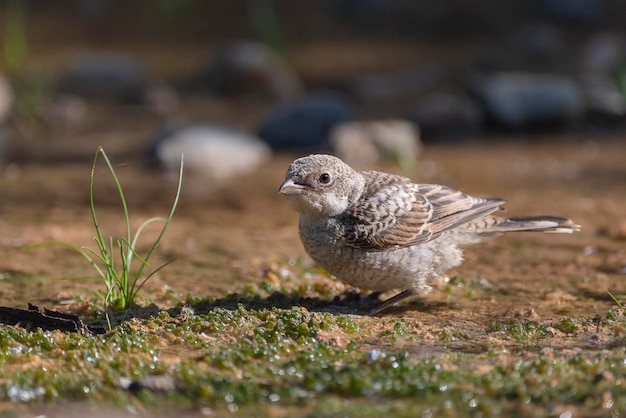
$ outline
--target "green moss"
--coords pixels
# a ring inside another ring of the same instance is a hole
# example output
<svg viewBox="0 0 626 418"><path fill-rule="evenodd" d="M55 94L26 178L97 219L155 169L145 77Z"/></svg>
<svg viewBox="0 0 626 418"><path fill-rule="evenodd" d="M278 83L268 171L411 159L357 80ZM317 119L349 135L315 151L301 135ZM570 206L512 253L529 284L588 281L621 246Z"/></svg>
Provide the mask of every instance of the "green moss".
<svg viewBox="0 0 626 418"><path fill-rule="evenodd" d="M612 309L608 311L606 315L606 319L613 321L616 321L622 315L621 310L613 309Z"/></svg>
<svg viewBox="0 0 626 418"><path fill-rule="evenodd" d="M445 342L450 342L455 340L455 338L456 332L453 330L449 328L443 328L440 333L439 336L440 341Z"/></svg>
<svg viewBox="0 0 626 418"><path fill-rule="evenodd" d="M404 336L408 334L408 332L405 326L405 321L401 320L394 320L393 323L393 328L396 334L401 335L399 336Z"/></svg>
<svg viewBox="0 0 626 418"><path fill-rule="evenodd" d="M560 323L558 329L559 327L559 330L567 334L569 334L575 332L578 328L577 324L575 322L572 318L563 318Z"/></svg>
<svg viewBox="0 0 626 418"><path fill-rule="evenodd" d="M528 321L521 321L513 318L506 321L499 321L495 320L490 323L488 327L488 332L497 333L508 339L512 339L519 342L529 342L546 336L546 325L542 324L538 324Z"/></svg>
<svg viewBox="0 0 626 418"><path fill-rule="evenodd" d="M334 318L335 323L349 333L353 334L361 332L361 328L358 322L351 317L346 315L341 315ZM324 328L328 328L327 322L323 322Z"/></svg>
<svg viewBox="0 0 626 418"><path fill-rule="evenodd" d="M240 304L231 309L215 307L226 303L222 300L205 306L205 312L192 313L188 308L159 313L148 319L131 319L104 335L93 337L42 331L30 332L15 327L0 327L0 400L76 400L129 402L132 395L123 388L123 379L140 380L150 376L171 376L178 387L165 395L142 389L136 395L145 404L164 402L176 404L209 405L217 411L236 411L256 416L275 415L277 406L288 416L379 416L386 413L394 416L437 415L550 415L554 404L566 404L601 414L626 408L626 388L616 380L626 374L623 348L573 355L506 355L484 352L442 351L419 338L420 323L411 318L393 319L349 316L310 311L301 307L261 309L249 309ZM494 321L488 331L507 339L526 343L546 337L544 325L512 319L507 321ZM383 324L392 334L394 344L372 348L372 333L363 332L374 324ZM460 331L447 327L440 334L444 341L466 341ZM610 394L612 404L605 402Z"/></svg>

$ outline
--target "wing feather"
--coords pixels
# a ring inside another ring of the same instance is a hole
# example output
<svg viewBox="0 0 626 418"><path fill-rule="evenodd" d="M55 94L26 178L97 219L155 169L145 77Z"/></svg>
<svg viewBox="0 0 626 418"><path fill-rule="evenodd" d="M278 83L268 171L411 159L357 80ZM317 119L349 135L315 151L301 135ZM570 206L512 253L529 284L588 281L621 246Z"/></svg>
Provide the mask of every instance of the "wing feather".
<svg viewBox="0 0 626 418"><path fill-rule="evenodd" d="M449 187L432 184L414 184L407 178L375 172L362 172L366 179L367 188L357 203L344 214L345 235L347 244L358 248L381 251L393 247L405 247L425 243L438 237L442 232L483 217L497 210L506 201L499 199L485 199L471 196Z"/></svg>

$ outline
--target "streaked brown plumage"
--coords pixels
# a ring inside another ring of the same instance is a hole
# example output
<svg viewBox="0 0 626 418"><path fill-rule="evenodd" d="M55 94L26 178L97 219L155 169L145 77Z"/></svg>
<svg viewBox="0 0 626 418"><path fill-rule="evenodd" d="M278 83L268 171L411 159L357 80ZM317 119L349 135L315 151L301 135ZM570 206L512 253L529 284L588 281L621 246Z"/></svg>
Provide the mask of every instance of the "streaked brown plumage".
<svg viewBox="0 0 626 418"><path fill-rule="evenodd" d="M379 305L372 312L379 312L406 297L427 290L431 282L448 270L461 264L463 248L509 231L571 232L581 229L569 219L552 216L514 217L505 218L491 215L506 201L499 199L474 197L443 185L413 183L409 178L373 171L357 172L334 156L318 154L297 159L290 166L279 192L287 197L300 216L300 236L306 251L315 261L340 280L360 288L376 291L402 290L403 292Z"/></svg>

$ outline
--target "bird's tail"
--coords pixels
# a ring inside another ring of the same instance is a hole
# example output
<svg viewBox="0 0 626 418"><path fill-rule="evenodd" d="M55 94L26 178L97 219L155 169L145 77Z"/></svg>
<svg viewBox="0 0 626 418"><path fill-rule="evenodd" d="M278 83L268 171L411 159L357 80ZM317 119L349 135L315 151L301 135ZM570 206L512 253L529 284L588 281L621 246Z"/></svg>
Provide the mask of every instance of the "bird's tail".
<svg viewBox="0 0 626 418"><path fill-rule="evenodd" d="M572 233L581 229L581 226L576 224L571 220L567 218L552 216L521 216L519 217L510 217L506 218L490 217L494 222L482 230L482 232L489 233L494 233L518 231L535 231L553 233Z"/></svg>

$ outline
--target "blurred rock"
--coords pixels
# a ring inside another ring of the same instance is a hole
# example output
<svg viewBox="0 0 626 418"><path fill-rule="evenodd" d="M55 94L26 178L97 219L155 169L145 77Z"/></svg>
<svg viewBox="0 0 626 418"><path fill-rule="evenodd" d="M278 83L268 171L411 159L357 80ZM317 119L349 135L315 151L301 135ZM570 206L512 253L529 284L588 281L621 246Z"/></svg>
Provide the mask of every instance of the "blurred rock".
<svg viewBox="0 0 626 418"><path fill-rule="evenodd" d="M579 66L581 74L580 83L584 96L589 126L595 129L609 129L624 125L626 113L626 98L619 85L619 77L623 77L626 66L626 40L623 35L615 33L603 33L591 37L586 43L582 49Z"/></svg>
<svg viewBox="0 0 626 418"><path fill-rule="evenodd" d="M479 105L469 97L461 93L456 94L439 92L427 96L418 101L406 114L407 118L417 123L425 140L438 139L444 138L449 139L462 138L475 135L480 133L484 118L483 112Z"/></svg>
<svg viewBox="0 0 626 418"><path fill-rule="evenodd" d="M408 120L382 120L374 121L348 122L337 124L330 133L330 141L335 154L356 168L368 168L381 159L389 159L402 164L408 169L413 167L420 151L421 145L418 126Z"/></svg>
<svg viewBox="0 0 626 418"><path fill-rule="evenodd" d="M613 74L626 64L626 41L622 34L604 33L595 36L588 40L582 49L580 60L580 68L583 73L588 74L598 74L608 76Z"/></svg>
<svg viewBox="0 0 626 418"><path fill-rule="evenodd" d="M217 181L224 181L235 176L251 172L270 157L270 150L263 142L253 135L232 128L209 124L196 124L198 125L182 126L171 125L164 128L156 134L144 156L147 165L164 170L168 174L177 175L180 167L181 154L184 154L184 173Z"/></svg>
<svg viewBox="0 0 626 418"><path fill-rule="evenodd" d="M57 88L58 93L78 96L91 99L107 100L125 104L145 104L148 90L150 83L143 67L138 61L121 55L113 54L91 54L79 58L73 62L69 63L67 70L60 77Z"/></svg>
<svg viewBox="0 0 626 418"><path fill-rule="evenodd" d="M626 115L626 98L619 88L615 80L601 75L588 75L583 77L581 83L585 101L586 111L596 116L621 119Z"/></svg>
<svg viewBox="0 0 626 418"><path fill-rule="evenodd" d="M434 89L443 84L447 81L448 77L447 73L442 69L434 67L411 67L395 71L385 73L365 75L357 77L347 82L346 88L350 95L357 100L366 102L373 101L387 101L405 98Z"/></svg>
<svg viewBox="0 0 626 418"><path fill-rule="evenodd" d="M351 104L340 94L329 92L310 95L294 102L281 105L273 109L261 125L259 129L259 135L273 150L294 150L310 152L321 151L327 151L329 147L328 137L331 129L338 123L348 121L352 119L353 112Z"/></svg>
<svg viewBox="0 0 626 418"><path fill-rule="evenodd" d="M2 124L7 118L12 110L13 102L13 95L12 90L10 84L6 78L0 73L0 124Z"/></svg>
<svg viewBox="0 0 626 418"><path fill-rule="evenodd" d="M517 129L547 122L563 122L581 116L584 109L584 103L582 93L578 85L568 77L554 75L521 73L496 73L491 75L477 77L472 80L470 90L477 99L483 106L487 116L497 124L504 127Z"/></svg>
<svg viewBox="0 0 626 418"><path fill-rule="evenodd" d="M211 63L202 68L197 75L193 77L188 88L193 92L226 96L249 97L282 101L292 100L300 95L303 90L300 80L283 58L275 51L261 43L249 41L243 41L227 45L216 54Z"/></svg>

